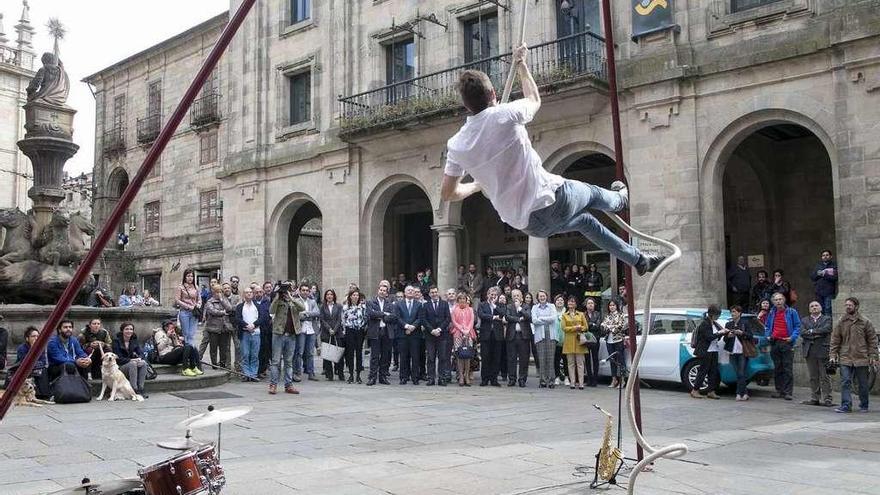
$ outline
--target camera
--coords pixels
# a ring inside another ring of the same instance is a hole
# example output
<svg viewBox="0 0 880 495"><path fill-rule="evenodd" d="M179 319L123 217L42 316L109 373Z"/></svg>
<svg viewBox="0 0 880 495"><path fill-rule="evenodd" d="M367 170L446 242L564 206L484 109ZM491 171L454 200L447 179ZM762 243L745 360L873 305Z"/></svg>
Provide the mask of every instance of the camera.
<svg viewBox="0 0 880 495"><path fill-rule="evenodd" d="M276 297L280 294L286 296L290 291L292 287L291 282L287 281L277 281L273 288L272 294L272 298Z"/></svg>

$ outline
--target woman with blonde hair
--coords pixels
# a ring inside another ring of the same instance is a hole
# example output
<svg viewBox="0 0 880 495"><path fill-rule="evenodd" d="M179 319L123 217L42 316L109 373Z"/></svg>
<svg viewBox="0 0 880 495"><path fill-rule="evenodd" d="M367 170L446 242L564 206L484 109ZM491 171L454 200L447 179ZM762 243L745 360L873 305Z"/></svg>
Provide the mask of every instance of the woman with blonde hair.
<svg viewBox="0 0 880 495"><path fill-rule="evenodd" d="M558 314L555 307L548 303L548 293L542 290L537 292L537 302L532 308L532 330L538 353L540 366L540 375L539 388L547 387L554 388L555 363L554 358L557 345L557 337Z"/></svg>
<svg viewBox="0 0 880 495"><path fill-rule="evenodd" d="M474 329L475 313L468 303L468 296L463 292L459 292L456 297L456 303L451 311L453 346L453 354L456 359L456 365L459 378L459 386L471 386L471 378L470 374L471 360L474 356L475 350L476 333Z"/></svg>
<svg viewBox="0 0 880 495"><path fill-rule="evenodd" d="M585 355L588 351L586 345L586 341L581 342L581 336L587 332L587 322L583 313L577 310L578 300L572 296L567 299L567 310L562 314L561 325L564 333L563 354L567 356L567 364L571 390L576 387L584 390L584 379Z"/></svg>

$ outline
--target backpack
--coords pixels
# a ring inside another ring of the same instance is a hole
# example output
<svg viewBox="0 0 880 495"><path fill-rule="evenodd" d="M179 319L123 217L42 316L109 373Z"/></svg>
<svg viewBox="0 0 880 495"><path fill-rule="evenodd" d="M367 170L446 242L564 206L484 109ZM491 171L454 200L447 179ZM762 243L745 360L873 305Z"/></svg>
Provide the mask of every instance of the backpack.
<svg viewBox="0 0 880 495"><path fill-rule="evenodd" d="M158 354L154 338L152 336L146 340L142 347L145 358L148 363L155 363L158 356Z"/></svg>

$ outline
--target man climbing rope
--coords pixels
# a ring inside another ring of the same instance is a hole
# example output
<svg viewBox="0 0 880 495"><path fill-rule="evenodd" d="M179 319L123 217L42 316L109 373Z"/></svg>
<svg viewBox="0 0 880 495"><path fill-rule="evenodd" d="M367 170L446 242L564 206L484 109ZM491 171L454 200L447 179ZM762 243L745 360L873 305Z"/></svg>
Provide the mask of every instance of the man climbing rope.
<svg viewBox="0 0 880 495"><path fill-rule="evenodd" d="M448 141L447 159L441 191L442 200L458 202L481 190L490 201L504 222L532 236L547 237L559 233L578 231L597 246L635 268L640 276L651 272L664 260L666 256L644 254L610 231L586 210L618 212L628 207L628 190L622 182L615 181L609 190L549 173L531 144L525 125L532 120L540 107L541 101L537 86L526 64L528 49L524 44L514 51L513 62L521 80L524 98L513 102L499 104L492 83L485 73L474 70L463 71L459 79L459 91L464 105L472 114L458 133ZM462 183L461 178L467 173L473 177L474 182Z"/></svg>

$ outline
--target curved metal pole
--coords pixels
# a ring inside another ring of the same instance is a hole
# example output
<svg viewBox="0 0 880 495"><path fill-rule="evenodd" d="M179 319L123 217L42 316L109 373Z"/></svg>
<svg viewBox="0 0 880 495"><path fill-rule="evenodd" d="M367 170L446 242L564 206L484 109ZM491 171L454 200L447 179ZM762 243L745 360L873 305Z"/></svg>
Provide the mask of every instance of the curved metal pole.
<svg viewBox="0 0 880 495"><path fill-rule="evenodd" d="M610 0L602 0L603 25L605 41L607 71L613 130L616 173L616 179L627 183L624 171L624 162L617 81L616 76L616 60L611 5ZM625 283L628 324L628 339L631 358L635 358L637 340L636 335L636 325L634 311L634 295L632 267L625 265ZM635 422L640 432L642 427L641 415L640 389L637 379L629 381L635 381L634 392ZM643 454L641 445L637 443L637 459L642 460ZM622 238L625 243L629 241L629 230L625 229ZM625 223L629 223L629 212L625 211L621 214Z"/></svg>
<svg viewBox="0 0 880 495"><path fill-rule="evenodd" d="M4 418L20 388L31 372L37 358L44 350L56 327L72 303L106 245L114 234L117 225L129 207L180 123L186 115L190 107L254 4L257 0L244 0L223 31L178 105L162 129L149 151L136 175L122 194L99 234L48 318L31 350L26 356L13 376L9 388L0 400L0 421Z"/></svg>
<svg viewBox="0 0 880 495"><path fill-rule="evenodd" d="M521 12L519 36L519 43L513 47L512 53L519 46L525 43L525 36L526 12L528 0L522 0L521 7ZM511 94L516 70L516 64L512 63L510 69L505 85L501 102L504 103L508 102Z"/></svg>

